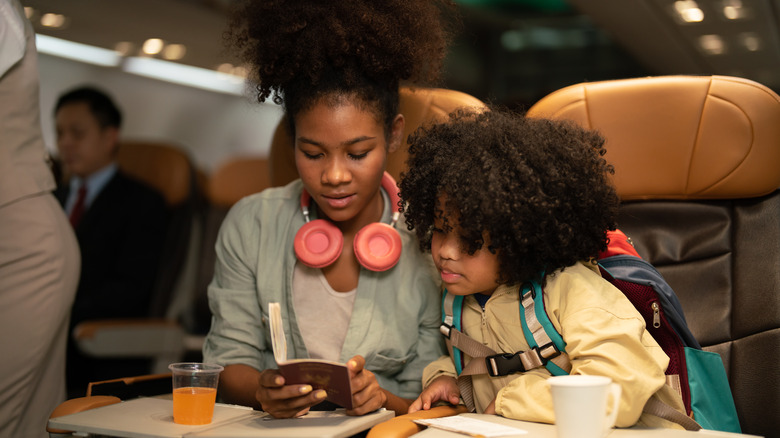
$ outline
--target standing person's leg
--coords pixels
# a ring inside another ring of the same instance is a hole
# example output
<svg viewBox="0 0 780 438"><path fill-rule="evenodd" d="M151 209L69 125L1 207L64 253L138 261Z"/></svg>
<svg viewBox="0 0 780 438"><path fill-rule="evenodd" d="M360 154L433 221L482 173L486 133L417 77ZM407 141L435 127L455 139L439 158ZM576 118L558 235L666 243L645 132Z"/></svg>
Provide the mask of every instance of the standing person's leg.
<svg viewBox="0 0 780 438"><path fill-rule="evenodd" d="M78 282L80 267L80 256L77 242L72 229L60 206L51 194L47 192L18 200L0 208L0 353L3 357L0 361L0 437L47 437L46 424L49 414L65 397L65 352L70 311Z"/></svg>

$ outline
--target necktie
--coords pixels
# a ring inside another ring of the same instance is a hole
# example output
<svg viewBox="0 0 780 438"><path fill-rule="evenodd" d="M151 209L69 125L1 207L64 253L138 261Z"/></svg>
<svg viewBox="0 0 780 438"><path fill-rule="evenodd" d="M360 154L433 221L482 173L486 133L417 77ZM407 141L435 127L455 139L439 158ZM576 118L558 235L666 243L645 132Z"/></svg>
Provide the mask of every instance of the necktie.
<svg viewBox="0 0 780 438"><path fill-rule="evenodd" d="M74 205L70 214L70 221L74 229L78 224L85 211L86 187L87 186L83 185L79 189L77 199Z"/></svg>

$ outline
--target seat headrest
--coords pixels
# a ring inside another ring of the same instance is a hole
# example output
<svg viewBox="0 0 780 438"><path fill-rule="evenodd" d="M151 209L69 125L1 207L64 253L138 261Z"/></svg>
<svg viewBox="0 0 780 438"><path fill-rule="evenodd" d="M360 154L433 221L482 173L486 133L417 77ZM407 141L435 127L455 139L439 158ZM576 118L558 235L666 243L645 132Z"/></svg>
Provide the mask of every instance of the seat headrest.
<svg viewBox="0 0 780 438"><path fill-rule="evenodd" d="M270 186L270 181L268 173L268 161L260 157L236 157L219 165L208 179L208 187L207 194L210 202L223 207L230 207L244 197L251 194L259 192Z"/></svg>
<svg viewBox="0 0 780 438"><path fill-rule="evenodd" d="M622 199L723 199L757 197L780 188L780 97L768 87L746 79L722 76L663 76L587 83L570 86L549 94L529 109L528 116L573 120L584 127L598 130L606 139L607 159L615 168L614 182Z"/></svg>
<svg viewBox="0 0 780 438"><path fill-rule="evenodd" d="M119 147L117 158L117 162L120 169L127 174L145 183L160 192L169 206L176 206L182 203L190 196L192 188L193 168L189 156L179 147L167 144L144 142L123 142Z"/></svg>
<svg viewBox="0 0 780 438"><path fill-rule="evenodd" d="M404 86L400 88L399 110L405 119L405 126L401 146L393 153L388 155L386 170L399 182L401 172L406 169L408 155L408 146L407 141L408 135L424 124L444 120L447 115L459 108L466 107L485 108L484 103L472 96L462 92L448 89L413 87ZM283 185L299 177L294 160L293 140L289 136L285 118L278 125L272 140L269 160L270 166L271 186L277 186Z"/></svg>
<svg viewBox="0 0 780 438"><path fill-rule="evenodd" d="M399 110L405 119L405 126L401 144L398 150L388 156L387 163L387 170L396 180L400 182L400 173L406 170L406 162L408 158L408 136L421 127L432 123L445 121L448 115L459 108L485 108L485 104L478 99L468 94L455 90L439 88L423 88L401 87L400 92Z"/></svg>

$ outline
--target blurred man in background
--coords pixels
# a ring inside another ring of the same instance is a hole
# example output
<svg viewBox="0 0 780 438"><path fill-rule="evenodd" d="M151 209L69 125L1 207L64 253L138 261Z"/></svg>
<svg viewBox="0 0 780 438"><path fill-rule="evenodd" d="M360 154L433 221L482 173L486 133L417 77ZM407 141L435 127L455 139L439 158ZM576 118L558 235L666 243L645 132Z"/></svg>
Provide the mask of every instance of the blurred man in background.
<svg viewBox="0 0 780 438"><path fill-rule="evenodd" d="M122 114L107 93L92 87L80 87L60 95L55 107L57 145L63 173L68 180L57 190L56 194L75 230L82 256L81 276L71 316L71 328L84 320L147 316L166 230L167 210L162 196L155 190L123 173L115 161L118 153ZM83 356L71 339L68 351L67 375L69 396L82 396L90 381L148 373L148 361L114 360L96 360Z"/></svg>

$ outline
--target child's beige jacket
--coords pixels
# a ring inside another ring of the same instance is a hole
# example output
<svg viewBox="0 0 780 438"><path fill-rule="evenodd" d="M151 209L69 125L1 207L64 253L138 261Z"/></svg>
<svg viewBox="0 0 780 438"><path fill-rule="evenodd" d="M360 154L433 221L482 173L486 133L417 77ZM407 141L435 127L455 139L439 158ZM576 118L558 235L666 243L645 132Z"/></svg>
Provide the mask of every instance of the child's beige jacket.
<svg viewBox="0 0 780 438"><path fill-rule="evenodd" d="M649 398L654 395L684 413L682 398L666 384L664 372L670 360L645 328L645 322L639 313L621 292L601 277L596 266L586 263L578 263L548 277L544 290L545 307L552 323L563 338L572 364L571 374L602 375L610 377L623 388L616 426L627 427L639 422L654 427L681 428L675 424L648 414L642 414L642 409ZM554 423L554 418L551 395L546 379L552 376L544 367L523 373L494 378L487 375L473 376L474 400L477 411L482 412L495 399L497 413L506 417L528 421ZM519 312L519 287L500 286L494 293L483 310L472 295L464 299L461 331L498 352L514 352L529 349L524 337ZM456 376L454 365L450 356L444 356L425 367L422 384L427 387L433 379L441 375Z"/></svg>

